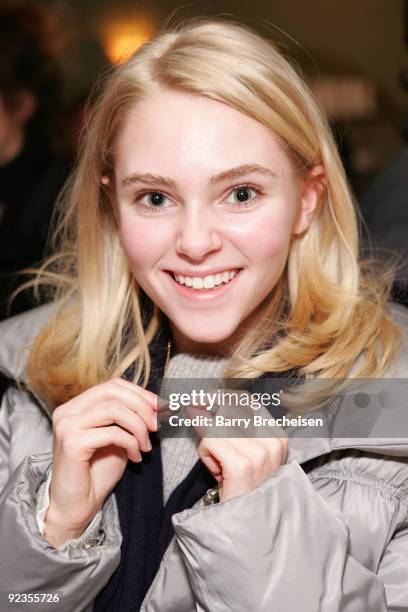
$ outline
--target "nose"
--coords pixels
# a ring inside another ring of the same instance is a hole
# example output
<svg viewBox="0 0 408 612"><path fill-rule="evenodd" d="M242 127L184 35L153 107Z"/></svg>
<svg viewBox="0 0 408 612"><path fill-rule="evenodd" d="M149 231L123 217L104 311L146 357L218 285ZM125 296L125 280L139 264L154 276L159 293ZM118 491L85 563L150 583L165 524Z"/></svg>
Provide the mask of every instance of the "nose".
<svg viewBox="0 0 408 612"><path fill-rule="evenodd" d="M178 254L189 258L193 260L201 260L211 253L220 249L222 245L222 230L217 219L217 215L207 210L201 212L196 209L184 210L184 214L180 216L180 223L177 234L175 247Z"/></svg>

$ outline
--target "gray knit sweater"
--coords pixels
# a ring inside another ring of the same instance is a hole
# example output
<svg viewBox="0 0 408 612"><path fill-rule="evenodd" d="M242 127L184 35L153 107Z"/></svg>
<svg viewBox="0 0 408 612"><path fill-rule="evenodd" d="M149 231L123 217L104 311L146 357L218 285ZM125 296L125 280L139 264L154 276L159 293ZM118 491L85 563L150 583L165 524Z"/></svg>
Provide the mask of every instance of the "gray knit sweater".
<svg viewBox="0 0 408 612"><path fill-rule="evenodd" d="M165 424L160 429L163 475L163 497L165 503L173 490L187 475L198 459L197 449L200 439L193 427L171 427ZM163 398L170 393L179 392L188 392L189 387L188 380L193 379L192 386L197 383L197 379L219 379L227 364L227 359L209 356L190 355L182 353L174 356L169 360L166 376L161 387L160 394ZM205 381L200 381L200 388L205 387Z"/></svg>

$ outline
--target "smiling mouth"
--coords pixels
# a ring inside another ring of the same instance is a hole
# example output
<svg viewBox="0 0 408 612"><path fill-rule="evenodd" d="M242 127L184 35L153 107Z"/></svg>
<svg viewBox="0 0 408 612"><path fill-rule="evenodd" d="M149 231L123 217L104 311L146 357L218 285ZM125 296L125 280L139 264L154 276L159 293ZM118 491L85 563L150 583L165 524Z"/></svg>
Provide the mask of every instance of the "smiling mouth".
<svg viewBox="0 0 408 612"><path fill-rule="evenodd" d="M179 274L176 274L170 271L169 272L173 279L179 286L187 288L197 292L204 291L211 291L230 283L240 272L243 268L233 268L220 273L203 277L184 276Z"/></svg>

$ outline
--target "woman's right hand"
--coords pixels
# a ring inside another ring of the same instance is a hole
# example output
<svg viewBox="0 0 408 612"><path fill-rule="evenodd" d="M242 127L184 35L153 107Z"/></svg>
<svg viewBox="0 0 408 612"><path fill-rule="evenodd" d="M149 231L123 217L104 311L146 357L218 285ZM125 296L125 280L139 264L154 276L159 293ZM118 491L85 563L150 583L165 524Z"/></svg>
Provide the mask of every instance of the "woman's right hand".
<svg viewBox="0 0 408 612"><path fill-rule="evenodd" d="M123 475L128 459L138 463L142 460L140 451L152 450L148 432L157 430L157 395L119 377L90 388L53 411L53 464L50 488L50 503L44 520L45 524L44 537L57 548L69 539L79 537L102 506L106 498Z"/></svg>

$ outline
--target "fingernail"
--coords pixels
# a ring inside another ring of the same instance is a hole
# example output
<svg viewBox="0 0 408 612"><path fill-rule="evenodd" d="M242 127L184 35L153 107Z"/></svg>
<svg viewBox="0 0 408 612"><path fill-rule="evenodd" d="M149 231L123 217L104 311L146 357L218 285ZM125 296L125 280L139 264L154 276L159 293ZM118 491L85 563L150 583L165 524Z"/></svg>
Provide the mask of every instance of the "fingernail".
<svg viewBox="0 0 408 612"><path fill-rule="evenodd" d="M152 445L150 439L148 439L146 443L146 445L147 451L151 451L152 449Z"/></svg>

